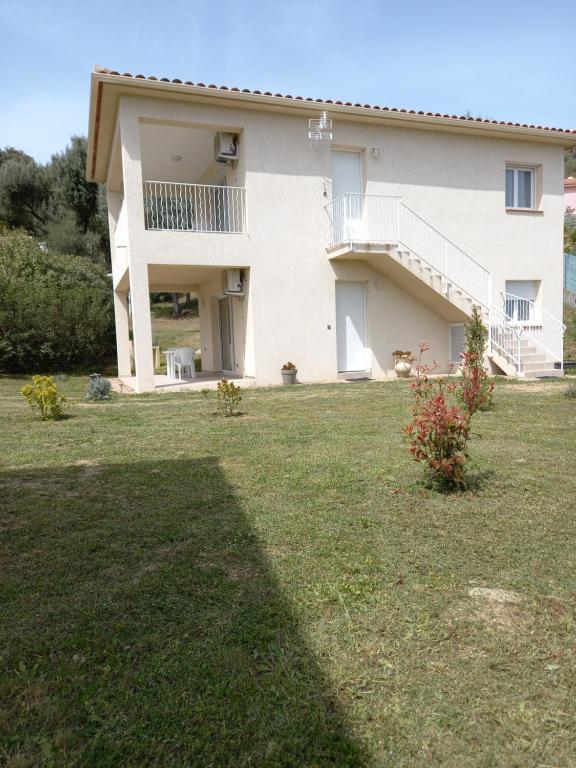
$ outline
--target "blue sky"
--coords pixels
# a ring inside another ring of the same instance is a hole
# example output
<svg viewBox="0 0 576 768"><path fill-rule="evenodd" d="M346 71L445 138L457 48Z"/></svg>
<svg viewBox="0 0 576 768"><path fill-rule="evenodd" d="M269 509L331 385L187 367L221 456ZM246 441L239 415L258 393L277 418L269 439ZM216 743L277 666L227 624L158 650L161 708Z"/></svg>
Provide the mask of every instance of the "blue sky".
<svg viewBox="0 0 576 768"><path fill-rule="evenodd" d="M43 162L66 145L69 135L86 132L90 73L95 63L122 71L304 95L453 113L470 113L486 117L576 128L576 103L574 99L574 22L569 11L530 0L485 0L481 2L389 2L385 0L167 0L114 0L0 0L0 146L17 146Z"/></svg>

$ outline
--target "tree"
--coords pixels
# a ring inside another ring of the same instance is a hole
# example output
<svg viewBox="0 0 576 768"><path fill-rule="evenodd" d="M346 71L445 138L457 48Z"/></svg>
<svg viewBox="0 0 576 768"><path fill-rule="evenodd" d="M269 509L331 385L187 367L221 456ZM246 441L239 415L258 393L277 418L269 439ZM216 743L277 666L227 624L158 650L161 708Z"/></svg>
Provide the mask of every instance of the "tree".
<svg viewBox="0 0 576 768"><path fill-rule="evenodd" d="M23 154L19 157L12 149L7 159L3 160L0 166L0 219L12 227L21 227L31 234L40 235L44 233L48 215L48 207L50 195L50 183L44 168L36 164L34 160Z"/></svg>
<svg viewBox="0 0 576 768"><path fill-rule="evenodd" d="M105 190L101 185L86 181L85 174L87 151L86 138L74 135L63 152L53 155L50 162L45 166L37 164L29 155L11 146L0 150L0 219L13 228L22 228L32 235L47 242L49 248L58 251L87 257L96 262L109 263L108 217Z"/></svg>

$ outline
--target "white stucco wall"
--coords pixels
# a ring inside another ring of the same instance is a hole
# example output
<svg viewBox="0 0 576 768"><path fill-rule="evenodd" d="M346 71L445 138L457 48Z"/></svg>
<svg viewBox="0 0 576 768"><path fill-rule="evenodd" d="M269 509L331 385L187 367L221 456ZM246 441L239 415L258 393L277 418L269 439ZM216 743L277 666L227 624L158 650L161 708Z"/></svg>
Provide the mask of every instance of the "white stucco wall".
<svg viewBox="0 0 576 768"><path fill-rule="evenodd" d="M331 197L330 142L324 142L315 151L308 147L306 121L279 111L266 112L167 100L122 96L119 111L124 199L121 227L131 284L140 285L143 264L237 266L249 270L249 294L242 302L242 341L244 374L254 375L258 384L280 383L279 366L288 359L297 363L301 381L328 381L336 379L335 279L366 281L368 293L368 326L373 376L391 373L393 348L415 349L419 340L429 340L435 358L448 360L448 319L383 276L373 263L330 261L326 249L329 228L323 206ZM494 274L494 295L511 279L542 280L541 300L544 308L559 317L562 311L562 285L563 147L548 144L417 129L379 126L376 122L335 120L332 147L362 149L366 192L401 195L410 207ZM229 184L245 184L248 231L242 235L147 231L144 226L140 126L141 119L198 127L207 126L240 131L240 163L236 169L208 165L204 179L212 182L216 173L226 169ZM507 161L537 166L538 213L506 212L504 202L504 180ZM218 290L213 286L201 286L200 301ZM206 312L201 316L202 334L211 324ZM378 146L378 158L369 150Z"/></svg>

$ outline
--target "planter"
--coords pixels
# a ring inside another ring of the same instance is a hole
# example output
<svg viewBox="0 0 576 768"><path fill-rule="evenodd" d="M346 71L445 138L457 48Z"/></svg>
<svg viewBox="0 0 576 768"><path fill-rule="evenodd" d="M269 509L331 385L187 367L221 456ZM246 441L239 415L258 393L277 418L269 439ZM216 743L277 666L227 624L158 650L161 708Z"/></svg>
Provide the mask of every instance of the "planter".
<svg viewBox="0 0 576 768"><path fill-rule="evenodd" d="M297 371L296 369L292 369L286 370L282 369L281 372L284 385L291 385L296 383L296 379Z"/></svg>
<svg viewBox="0 0 576 768"><path fill-rule="evenodd" d="M412 367L412 363L407 360L397 359L395 363L395 369L396 373L399 378L409 378Z"/></svg>

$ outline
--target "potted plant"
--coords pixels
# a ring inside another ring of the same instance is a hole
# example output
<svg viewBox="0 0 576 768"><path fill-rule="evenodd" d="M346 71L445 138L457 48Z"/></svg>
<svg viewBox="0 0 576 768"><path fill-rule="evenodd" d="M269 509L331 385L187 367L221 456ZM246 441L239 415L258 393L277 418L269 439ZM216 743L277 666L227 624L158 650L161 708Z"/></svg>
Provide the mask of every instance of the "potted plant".
<svg viewBox="0 0 576 768"><path fill-rule="evenodd" d="M414 353L407 351L395 350L392 354L395 359L395 369L396 373L399 378L405 378L409 377L412 368L412 364L415 359Z"/></svg>
<svg viewBox="0 0 576 768"><path fill-rule="evenodd" d="M296 379L297 369L294 363L289 361L283 365L281 371L283 382L284 385L295 384Z"/></svg>

